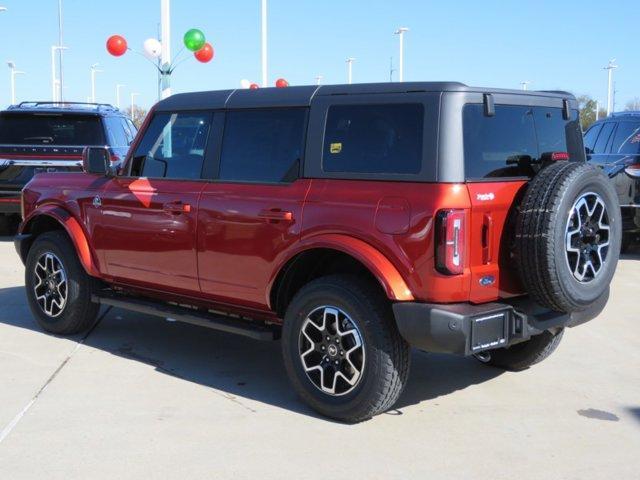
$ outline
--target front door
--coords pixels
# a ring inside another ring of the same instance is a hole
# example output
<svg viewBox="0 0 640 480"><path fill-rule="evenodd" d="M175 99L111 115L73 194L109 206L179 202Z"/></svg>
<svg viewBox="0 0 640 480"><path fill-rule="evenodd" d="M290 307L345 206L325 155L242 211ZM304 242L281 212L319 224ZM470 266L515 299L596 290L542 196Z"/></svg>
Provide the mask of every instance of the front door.
<svg viewBox="0 0 640 480"><path fill-rule="evenodd" d="M196 254L196 234L198 201L205 184L201 179L211 121L211 113L156 113L132 156L129 167L129 176L114 178L94 203L101 212L100 227L95 230L94 243L106 266L107 274L117 282L149 288L187 294L199 294Z"/></svg>

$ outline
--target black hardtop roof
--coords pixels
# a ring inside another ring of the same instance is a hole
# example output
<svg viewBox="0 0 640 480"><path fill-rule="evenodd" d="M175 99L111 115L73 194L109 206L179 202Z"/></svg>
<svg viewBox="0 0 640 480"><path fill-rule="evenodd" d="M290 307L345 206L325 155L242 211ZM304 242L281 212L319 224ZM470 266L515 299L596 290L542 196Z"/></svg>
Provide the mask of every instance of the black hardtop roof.
<svg viewBox="0 0 640 480"><path fill-rule="evenodd" d="M210 91L182 93L173 95L159 102L154 109L158 111L192 110L211 109L309 106L315 96L426 92L471 92L561 98L575 100L572 93L561 91L544 91L500 89L493 88L471 87L459 82L388 82L386 83L371 83L311 86L292 86L284 88L260 88L255 90L245 89Z"/></svg>
<svg viewBox="0 0 640 480"><path fill-rule="evenodd" d="M18 104L9 106L4 112L29 113L57 113L91 115L124 115L124 113L110 104L79 102L63 102L41 101L23 101Z"/></svg>

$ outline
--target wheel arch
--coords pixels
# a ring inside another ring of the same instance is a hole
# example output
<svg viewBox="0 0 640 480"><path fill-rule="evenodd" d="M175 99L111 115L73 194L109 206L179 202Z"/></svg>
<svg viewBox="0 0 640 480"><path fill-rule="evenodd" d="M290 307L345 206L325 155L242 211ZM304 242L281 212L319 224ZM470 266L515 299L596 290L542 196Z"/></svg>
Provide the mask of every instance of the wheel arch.
<svg viewBox="0 0 640 480"><path fill-rule="evenodd" d="M48 205L34 211L22 222L19 233L28 240L20 242L19 254L23 262L25 262L30 248L36 238L40 235L46 232L56 230L61 230L65 232L71 241L82 265L88 275L96 277L99 276L99 271L95 256L87 239L87 235L81 225L74 216L62 207L53 205Z"/></svg>
<svg viewBox="0 0 640 480"><path fill-rule="evenodd" d="M268 300L270 308L282 318L287 305L299 289L306 283L321 276L337 273L356 273L368 276L378 284L388 299L392 301L410 301L415 298L400 273L387 257L371 245L357 238L339 234L332 234L312 238L301 242L296 250L285 259L276 270L268 289Z"/></svg>

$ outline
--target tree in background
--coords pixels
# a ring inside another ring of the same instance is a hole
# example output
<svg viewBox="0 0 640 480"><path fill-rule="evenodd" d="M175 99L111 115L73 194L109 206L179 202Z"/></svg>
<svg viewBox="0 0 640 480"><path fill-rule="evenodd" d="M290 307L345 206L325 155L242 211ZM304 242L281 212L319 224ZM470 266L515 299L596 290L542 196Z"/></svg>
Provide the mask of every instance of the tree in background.
<svg viewBox="0 0 640 480"><path fill-rule="evenodd" d="M626 103L625 108L626 111L640 111L640 97L636 97Z"/></svg>
<svg viewBox="0 0 640 480"><path fill-rule="evenodd" d="M140 128L148 112L147 110L143 108L136 105L134 106L133 117L131 114L131 107L128 107L125 111L126 115L131 118L136 128Z"/></svg>
<svg viewBox="0 0 640 480"><path fill-rule="evenodd" d="M586 129L598 119L606 118L606 111L603 109L597 109L599 110L597 119L596 118L596 101L587 95L583 95L578 97L577 96L578 105L580 112L580 122L583 130L587 130Z"/></svg>

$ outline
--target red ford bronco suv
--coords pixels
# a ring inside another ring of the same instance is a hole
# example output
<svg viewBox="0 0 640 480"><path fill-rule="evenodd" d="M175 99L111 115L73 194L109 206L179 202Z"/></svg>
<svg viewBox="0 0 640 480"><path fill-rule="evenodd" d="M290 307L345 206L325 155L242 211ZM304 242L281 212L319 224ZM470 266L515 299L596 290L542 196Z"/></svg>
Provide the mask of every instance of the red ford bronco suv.
<svg viewBox="0 0 640 480"><path fill-rule="evenodd" d="M348 422L362 421L393 406L408 378L410 345L427 351L472 356L491 366L519 371L542 360L555 350L565 329L596 317L605 305L620 251L621 221L616 191L599 168L586 163L575 97L565 92L528 92L468 87L459 83L390 83L188 93L175 95L155 105L121 168L115 171L104 148L85 149L84 172L37 174L22 192L23 220L15 246L26 267L27 298L34 316L45 330L59 334L74 334L93 326L100 305L109 305L263 339L281 338L283 357L292 384L303 399L319 413Z"/></svg>

